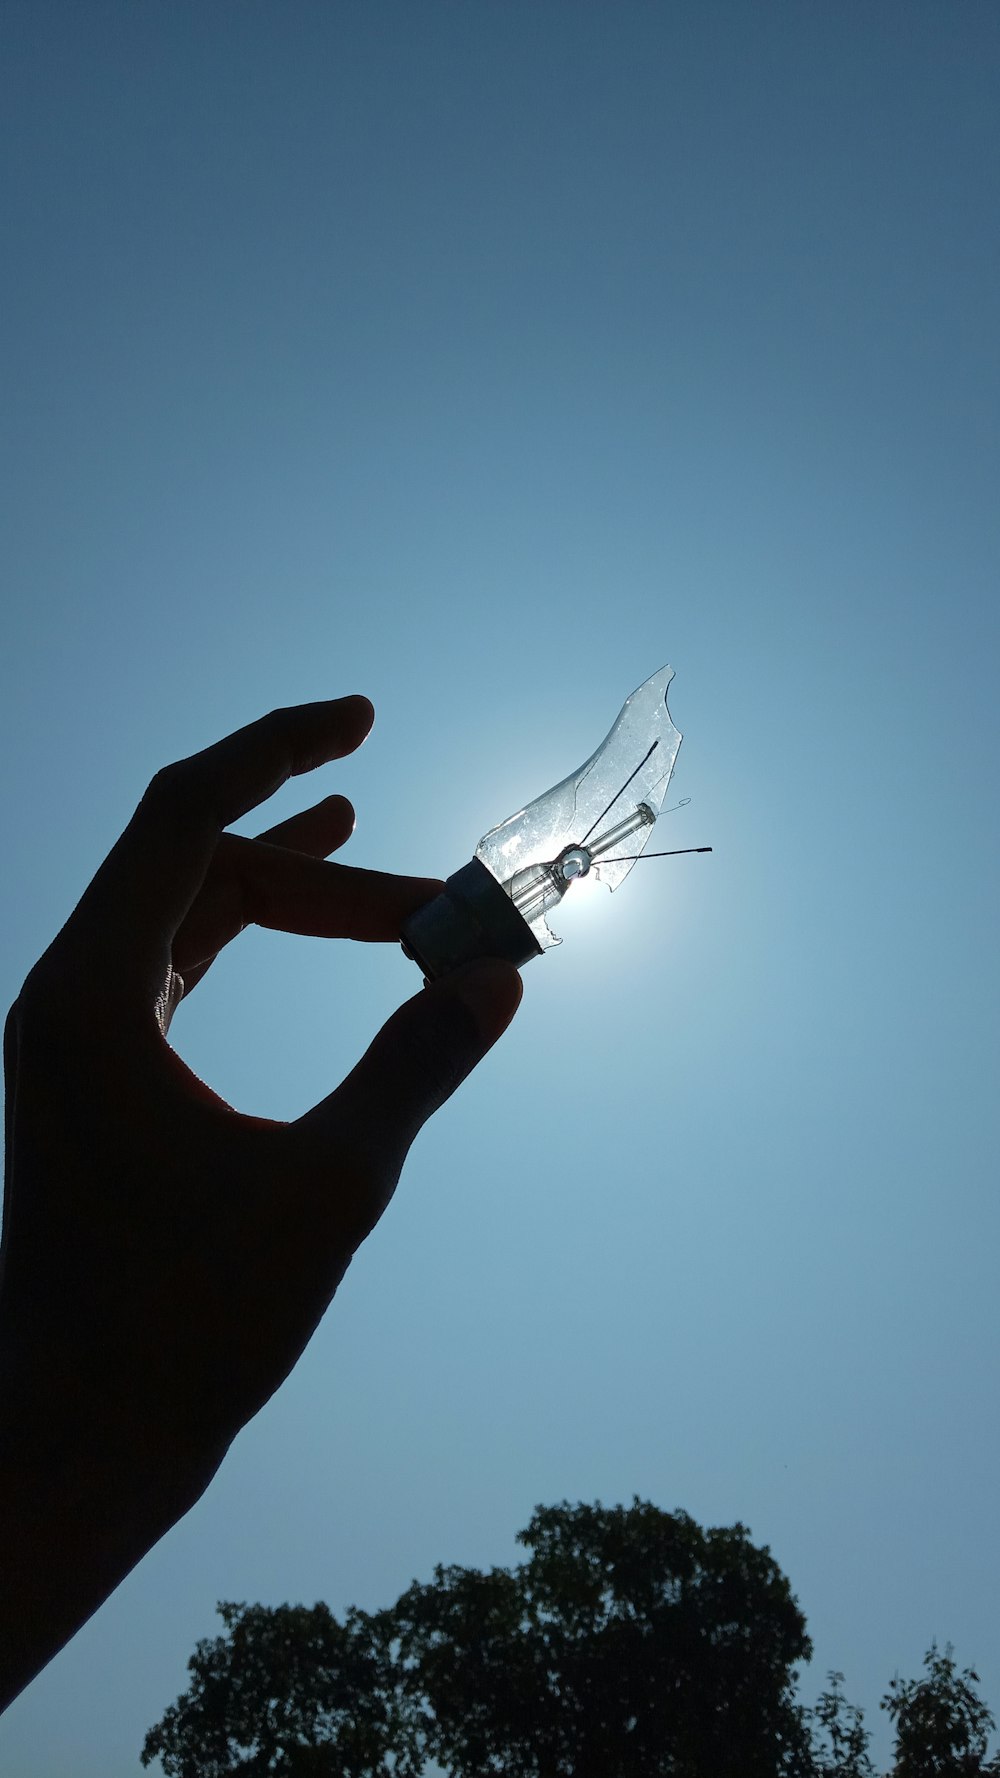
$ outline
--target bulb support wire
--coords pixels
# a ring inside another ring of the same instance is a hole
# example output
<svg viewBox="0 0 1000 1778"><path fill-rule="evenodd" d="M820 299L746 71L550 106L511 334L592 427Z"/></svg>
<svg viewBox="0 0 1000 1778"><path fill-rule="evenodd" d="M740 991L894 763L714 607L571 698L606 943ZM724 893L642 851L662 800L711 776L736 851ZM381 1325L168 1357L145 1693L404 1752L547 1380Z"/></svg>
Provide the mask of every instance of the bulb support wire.
<svg viewBox="0 0 1000 1778"><path fill-rule="evenodd" d="M616 862L635 862L650 858L683 855L694 853L711 853L714 849L710 846L674 849L667 851L646 852L636 855L621 855L617 857L605 857L595 858L595 867Z"/></svg>
<svg viewBox="0 0 1000 1778"><path fill-rule="evenodd" d="M580 846L585 846L590 837L599 826L645 764L659 743L658 738L652 744L646 754L613 797L601 814L592 824L587 833L582 840L576 843Z"/></svg>
<svg viewBox="0 0 1000 1778"><path fill-rule="evenodd" d="M693 853L710 853L714 849L710 846L683 848L632 855L620 855L616 857L598 856L596 846L592 849L594 856L594 866L619 862L636 862L646 858L686 855ZM599 817L594 821L581 841L575 843L578 848L585 848L591 836L605 818L651 756L659 743L658 738L652 744L643 758L612 798ZM674 808L679 809L691 801L690 796L682 799ZM664 812L670 813L673 809Z"/></svg>

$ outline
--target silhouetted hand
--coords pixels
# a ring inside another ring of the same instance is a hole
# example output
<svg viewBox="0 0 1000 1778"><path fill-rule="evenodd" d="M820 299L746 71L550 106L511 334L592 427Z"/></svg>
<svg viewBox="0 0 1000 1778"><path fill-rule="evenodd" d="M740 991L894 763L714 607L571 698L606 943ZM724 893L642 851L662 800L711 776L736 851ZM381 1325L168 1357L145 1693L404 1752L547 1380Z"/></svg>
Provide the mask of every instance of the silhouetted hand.
<svg viewBox="0 0 1000 1778"><path fill-rule="evenodd" d="M0 1576L8 1616L0 1656L2 1707L99 1604L140 1556L202 1494L233 1438L286 1377L319 1322L352 1256L387 1206L413 1136L504 1030L520 999L520 978L508 964L485 963L422 990L393 1016L344 1083L293 1124L238 1115L196 1078L169 1046L165 1034L174 1005L199 981L220 949L248 923L331 937L395 941L402 919L441 885L325 863L354 826L351 804L334 796L251 841L222 832L287 780L360 746L374 717L367 699L356 697L279 711L156 775L129 825L63 929L28 977L5 1030L8 1155L0 1303Z"/></svg>

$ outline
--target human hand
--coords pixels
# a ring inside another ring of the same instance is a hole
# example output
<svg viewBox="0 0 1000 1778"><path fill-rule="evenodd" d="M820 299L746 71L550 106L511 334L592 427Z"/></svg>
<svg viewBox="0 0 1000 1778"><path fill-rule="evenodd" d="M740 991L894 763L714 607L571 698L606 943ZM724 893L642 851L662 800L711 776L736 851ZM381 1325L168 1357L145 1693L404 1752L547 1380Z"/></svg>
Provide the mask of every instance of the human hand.
<svg viewBox="0 0 1000 1778"><path fill-rule="evenodd" d="M520 998L520 977L509 965L487 962L425 988L394 1014L342 1086L292 1124L239 1115L196 1078L167 1043L165 1030L178 999L201 979L221 947L251 922L301 933L371 940L397 940L401 920L441 887L436 881L390 876L324 862L354 826L350 803L334 796L251 841L222 831L288 780L361 745L374 716L367 699L355 697L276 712L158 775L70 919L29 975L5 1032L8 1158L0 1294L0 1440L15 1478L0 1511L7 1521L8 1601L23 1591L24 1646L12 1656L17 1690L208 1484L232 1439L287 1376L322 1316L353 1254L385 1209L416 1131L476 1064L510 1021Z"/></svg>

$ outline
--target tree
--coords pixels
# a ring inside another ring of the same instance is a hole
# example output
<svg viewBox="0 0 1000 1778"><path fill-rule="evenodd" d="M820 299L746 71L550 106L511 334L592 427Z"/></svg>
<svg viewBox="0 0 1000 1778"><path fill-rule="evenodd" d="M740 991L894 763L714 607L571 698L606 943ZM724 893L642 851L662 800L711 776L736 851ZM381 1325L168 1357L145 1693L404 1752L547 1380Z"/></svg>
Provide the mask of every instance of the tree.
<svg viewBox="0 0 1000 1778"><path fill-rule="evenodd" d="M270 1608L223 1602L218 1607L227 1635L199 1642L188 1664L192 1686L146 1735L141 1757L144 1766L159 1756L167 1778L227 1778L236 1772L254 1778L418 1778L424 1767L414 1715L403 1696L376 1621L353 1609L341 1624L326 1605Z"/></svg>
<svg viewBox="0 0 1000 1778"><path fill-rule="evenodd" d="M429 1584L414 1584L392 1610L407 1685L422 1704L429 1751L453 1778L570 1778L768 1778L809 1773L808 1736L794 1697L794 1666L811 1654L802 1614L768 1549L755 1547L743 1525L703 1530L684 1512L670 1514L637 1499L630 1508L564 1504L537 1511L518 1539L530 1554L515 1570L438 1568Z"/></svg>
<svg viewBox="0 0 1000 1778"><path fill-rule="evenodd" d="M794 1667L810 1654L804 1619L778 1566L741 1526L703 1530L685 1513L670 1514L637 1500L628 1508L565 1504L537 1511L520 1538L528 1559L512 1569L438 1568L429 1584L414 1583L391 1608L373 1616L351 1610L341 1624L327 1608L220 1605L226 1635L200 1642L189 1664L192 1685L145 1738L143 1764L159 1757L169 1778L287 1777L416 1778L434 1758L455 1778L564 1778L706 1778L810 1778L808 1731L794 1696Z"/></svg>
<svg viewBox="0 0 1000 1778"><path fill-rule="evenodd" d="M192 1684L145 1737L143 1765L160 1758L167 1778L424 1778L442 1769L450 1778L821 1778L876 1778L861 1710L846 1701L842 1674L832 1671L814 1708L796 1700L796 1668L812 1654L803 1617L782 1570L742 1525L703 1529L684 1512L667 1513L636 1498L631 1506L569 1505L539 1507L518 1539L526 1557L511 1568L437 1567L430 1582L412 1584L391 1607L371 1615L351 1608L340 1621L327 1607L220 1605L224 1634L199 1642L189 1663ZM889 1778L1000 1778L1000 1754L986 1760L993 1717L978 1691L979 1675L931 1645L920 1680L894 1679L882 1703L896 1727L895 1763Z"/></svg>
<svg viewBox="0 0 1000 1778"><path fill-rule="evenodd" d="M848 1703L843 1691L844 1674L832 1670L827 1677L827 1690L822 1693L809 1715L814 1725L812 1740L812 1768L816 1778L877 1778L868 1752L871 1736L863 1725L863 1713L861 1709Z"/></svg>
<svg viewBox="0 0 1000 1778"><path fill-rule="evenodd" d="M990 1761L986 1760L988 1737L996 1725L991 1712L978 1693L979 1675L971 1667L959 1672L949 1643L942 1654L933 1643L924 1658L926 1678L902 1682L897 1673L881 1703L894 1723L896 1736L895 1757L891 1778L987 1778L1000 1773L1000 1753Z"/></svg>

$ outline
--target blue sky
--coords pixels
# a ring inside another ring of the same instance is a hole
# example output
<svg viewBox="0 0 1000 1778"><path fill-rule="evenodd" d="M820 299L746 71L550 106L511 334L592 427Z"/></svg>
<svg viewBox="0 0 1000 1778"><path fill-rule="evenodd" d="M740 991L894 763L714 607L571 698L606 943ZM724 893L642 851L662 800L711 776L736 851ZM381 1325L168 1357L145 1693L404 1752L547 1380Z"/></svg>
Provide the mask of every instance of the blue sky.
<svg viewBox="0 0 1000 1778"><path fill-rule="evenodd" d="M876 1704L895 1669L914 1674L930 1638L951 1639L1000 1708L997 1555L996 703L1000 14L988 4L442 3L51 5L8 0L2 23L4 208L2 785L7 861L0 975L9 1000L157 769L278 704L363 690L379 714L362 752L318 777L356 800L359 826L344 857L380 868L441 875L467 861L483 832L578 765L604 736L627 693L669 659L682 746L661 845L715 845L713 856L651 862L552 918L566 944L527 968L523 1009L499 1048L418 1141L390 1214L361 1254L297 1373L240 1440L210 1492L6 1717L0 1736L7 1778L134 1778L144 1730L176 1696L218 1598L384 1604L437 1561L506 1562L536 1501L646 1497L712 1524L744 1520L790 1574L817 1647L804 1695L836 1664L887 1744ZM181 1052L239 1108L290 1117L326 1092L417 979L401 953L249 933L174 1023ZM313 798L301 783L277 799L284 812Z"/></svg>

